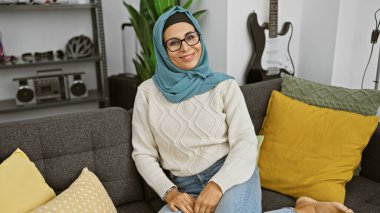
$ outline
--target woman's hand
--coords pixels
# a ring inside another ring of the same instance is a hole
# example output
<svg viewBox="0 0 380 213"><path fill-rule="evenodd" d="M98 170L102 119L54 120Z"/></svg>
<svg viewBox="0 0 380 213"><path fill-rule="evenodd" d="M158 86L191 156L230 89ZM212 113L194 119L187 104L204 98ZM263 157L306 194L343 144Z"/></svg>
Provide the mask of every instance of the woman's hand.
<svg viewBox="0 0 380 213"><path fill-rule="evenodd" d="M199 196L196 200L195 203L194 212L197 213L210 213L214 212L222 196L222 191L220 187L214 182L209 182L206 186L201 192Z"/></svg>
<svg viewBox="0 0 380 213"><path fill-rule="evenodd" d="M169 208L173 211L177 211L181 210L184 213L194 213L194 198L188 194L186 193L180 192L176 189L178 188L175 188L169 192L165 198L165 202L168 204Z"/></svg>

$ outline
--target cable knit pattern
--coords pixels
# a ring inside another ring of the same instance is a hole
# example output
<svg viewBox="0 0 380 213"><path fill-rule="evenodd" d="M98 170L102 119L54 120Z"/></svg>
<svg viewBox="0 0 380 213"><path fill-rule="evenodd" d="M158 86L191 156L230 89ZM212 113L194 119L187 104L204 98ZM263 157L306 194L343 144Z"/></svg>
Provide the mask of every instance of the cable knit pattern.
<svg viewBox="0 0 380 213"><path fill-rule="evenodd" d="M218 184L224 192L233 186L244 182L250 178L254 171L257 153L257 141L252 123L242 93L235 80L225 80L209 91L179 103L172 103L166 100L151 79L141 84L137 92L134 108L132 127L132 142L134 149L132 156L136 163L137 169L148 184L162 197L168 189L174 185L166 176L162 169L168 170L177 176L190 176L202 172L224 156L228 155L222 169L210 180Z"/></svg>
<svg viewBox="0 0 380 213"><path fill-rule="evenodd" d="M283 78L282 88L281 92L288 96L301 101L305 103L317 106L353 112L365 115L376 115L379 110L380 112L380 91L367 89L351 89L321 84L303 79L285 75Z"/></svg>

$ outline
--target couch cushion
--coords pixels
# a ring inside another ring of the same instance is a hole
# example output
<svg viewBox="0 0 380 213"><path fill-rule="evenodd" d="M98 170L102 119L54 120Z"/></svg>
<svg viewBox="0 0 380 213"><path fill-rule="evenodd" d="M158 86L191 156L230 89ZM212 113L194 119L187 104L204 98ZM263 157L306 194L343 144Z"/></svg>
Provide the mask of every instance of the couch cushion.
<svg viewBox="0 0 380 213"><path fill-rule="evenodd" d="M295 205L295 200L289 196L284 195L278 192L277 192L262 188L262 206L263 212L268 211L270 211L280 209L284 207L294 207Z"/></svg>
<svg viewBox="0 0 380 213"><path fill-rule="evenodd" d="M360 175L371 179L380 183L380 130L380 124L377 129L373 135L369 143L366 148L363 152L362 163L361 162L362 168Z"/></svg>
<svg viewBox="0 0 380 213"><path fill-rule="evenodd" d="M380 183L358 176L355 176L351 181L347 183L346 188L346 196L345 205L354 210L355 213L380 213ZM265 189L262 189L262 199L263 211L267 211L279 209L285 207L294 207L295 203L294 199L290 197L277 192Z"/></svg>
<svg viewBox="0 0 380 213"><path fill-rule="evenodd" d="M346 198L345 203L348 207L352 208L355 213L380 213L380 183L359 176L355 176L351 181L347 183L346 188Z"/></svg>
<svg viewBox="0 0 380 213"><path fill-rule="evenodd" d="M266 114L267 105L271 94L273 90L277 90L277 91L281 89L281 85L282 79L280 78L269 80L256 83L244 85L240 87L244 96L245 100L250 116L255 128L256 134L258 134L261 128L262 123Z"/></svg>
<svg viewBox="0 0 380 213"><path fill-rule="evenodd" d="M118 208L117 206L117 212L120 213L155 213L158 211L155 211L149 203L145 201L142 201L138 202L133 202L119 206Z"/></svg>
<svg viewBox="0 0 380 213"><path fill-rule="evenodd" d="M294 197L309 196L318 200L344 202L345 183L352 178L353 170L360 162L361 152L367 144L378 123L378 116L364 116L357 114L312 106L290 98L276 91L273 91L269 104L262 130L265 138L260 155L259 163L262 186Z"/></svg>
<svg viewBox="0 0 380 213"><path fill-rule="evenodd" d="M116 206L135 201L143 200L144 198L141 180L131 157L132 147L130 142L131 138L131 116L124 109L118 108L106 108L88 112L71 114L23 121L20 121L0 124L0 162L8 156L18 147L24 151L36 165L44 177L47 183L57 192L63 191L74 181L84 167L87 167L96 174L101 181Z"/></svg>

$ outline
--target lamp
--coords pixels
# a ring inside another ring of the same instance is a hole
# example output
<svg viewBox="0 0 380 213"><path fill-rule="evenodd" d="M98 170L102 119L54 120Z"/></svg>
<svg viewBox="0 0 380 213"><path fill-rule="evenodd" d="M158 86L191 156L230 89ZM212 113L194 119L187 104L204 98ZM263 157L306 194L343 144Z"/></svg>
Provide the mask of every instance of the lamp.
<svg viewBox="0 0 380 213"><path fill-rule="evenodd" d="M380 47L379 49L379 53L378 64L377 68L376 77L374 83L375 81L375 90L378 90L379 79L380 75Z"/></svg>

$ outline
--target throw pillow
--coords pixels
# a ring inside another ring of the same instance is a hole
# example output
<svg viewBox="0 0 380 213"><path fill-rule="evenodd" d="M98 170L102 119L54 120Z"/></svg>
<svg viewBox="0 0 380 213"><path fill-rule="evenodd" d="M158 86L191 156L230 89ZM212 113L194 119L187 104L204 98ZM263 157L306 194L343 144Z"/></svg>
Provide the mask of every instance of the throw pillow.
<svg viewBox="0 0 380 213"><path fill-rule="evenodd" d="M283 80L281 92L290 97L312 105L317 106L348 111L366 115L376 115L379 109L380 112L380 91L367 89L351 89L340 87L326 85L313 82L287 75L283 76Z"/></svg>
<svg viewBox="0 0 380 213"><path fill-rule="evenodd" d="M32 211L31 213L41 213L56 212L58 209L61 212L108 212L106 213L114 212L116 213L117 211L112 201L107 192L95 174L90 171L86 168L84 168L81 173L79 177L70 185L71 186L56 197L56 198Z"/></svg>
<svg viewBox="0 0 380 213"><path fill-rule="evenodd" d="M380 119L380 91L365 89L351 89L321 84L314 82L294 77L286 74L283 78L282 88L281 92L286 95L297 100L316 106L324 107L358 113L364 115L377 115ZM355 169L354 175L357 176L360 174L361 167L360 165Z"/></svg>
<svg viewBox="0 0 380 213"><path fill-rule="evenodd" d="M258 153L257 154L257 164L258 162L260 153L260 149L262 145L264 138L264 136L262 135L258 135L256 136L257 138L258 143L257 148L258 152L257 150Z"/></svg>
<svg viewBox="0 0 380 213"><path fill-rule="evenodd" d="M362 151L368 143L378 124L378 116L365 116L353 113L312 106L290 98L274 90L271 97L261 131L266 139L261 148L259 162L261 182L263 187L295 197L308 196L321 201L335 201L343 203L345 198L345 184L352 178L353 172L360 162Z"/></svg>
<svg viewBox="0 0 380 213"><path fill-rule="evenodd" d="M25 153L18 148L15 152L0 164L0 212L5 212L9 213L18 212L27 212L47 202L55 197L55 193L46 183L43 177L33 162L31 162Z"/></svg>

